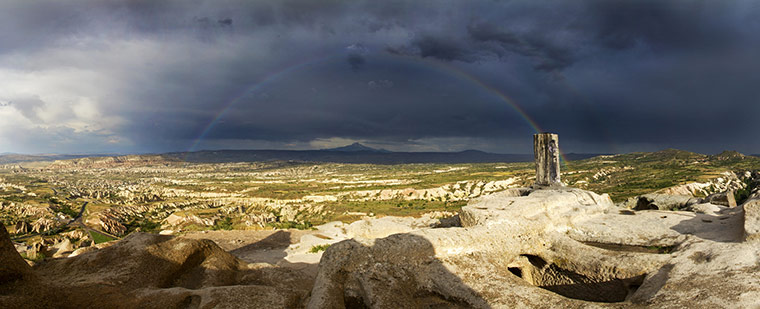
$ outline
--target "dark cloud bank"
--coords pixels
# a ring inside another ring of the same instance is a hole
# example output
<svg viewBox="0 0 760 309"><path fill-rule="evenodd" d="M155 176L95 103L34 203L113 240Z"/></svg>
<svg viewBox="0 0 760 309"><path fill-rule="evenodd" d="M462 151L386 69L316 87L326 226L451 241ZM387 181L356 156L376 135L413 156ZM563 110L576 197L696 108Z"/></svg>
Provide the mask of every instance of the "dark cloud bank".
<svg viewBox="0 0 760 309"><path fill-rule="evenodd" d="M80 152L84 151L155 152L210 148L321 148L357 141L394 150L461 150L471 148L508 153L529 153L533 127L508 101L516 103L543 130L558 132L567 152L615 152L646 151L673 147L708 153L731 149L760 154L760 139L756 138L760 100L760 10L755 1L302 1L18 1L0 3L0 78L13 82L0 87L0 143L0 152Z"/></svg>

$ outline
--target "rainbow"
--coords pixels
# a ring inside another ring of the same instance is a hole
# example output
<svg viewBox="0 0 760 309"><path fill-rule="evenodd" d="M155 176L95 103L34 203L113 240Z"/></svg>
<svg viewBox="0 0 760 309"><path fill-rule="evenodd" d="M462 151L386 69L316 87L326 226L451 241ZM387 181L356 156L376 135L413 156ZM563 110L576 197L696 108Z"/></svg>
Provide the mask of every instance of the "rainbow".
<svg viewBox="0 0 760 309"><path fill-rule="evenodd" d="M194 140L188 152L196 151L201 142L229 111L233 107L247 95L283 77L313 65L324 62L330 59L343 56L342 54L338 54L309 59L273 72L267 75L245 89L226 103L224 106L208 124L203 129L197 139ZM521 116L532 129L537 133L545 132L540 127L524 110L516 101L494 87L486 83L467 72L448 64L438 61L410 57L401 55L386 54L391 57L424 65L429 68L435 68L439 71L473 84L486 91L500 100L505 103ZM563 162L568 162L564 153L560 151L560 155Z"/></svg>
<svg viewBox="0 0 760 309"><path fill-rule="evenodd" d="M266 85L278 80L278 79L291 73L295 72L312 65L323 62L332 58L337 57L337 55L332 55L309 59L273 72L267 75L245 89L229 101L204 128L188 150L188 152L196 151L200 143L228 112L233 107L247 95L257 90Z"/></svg>

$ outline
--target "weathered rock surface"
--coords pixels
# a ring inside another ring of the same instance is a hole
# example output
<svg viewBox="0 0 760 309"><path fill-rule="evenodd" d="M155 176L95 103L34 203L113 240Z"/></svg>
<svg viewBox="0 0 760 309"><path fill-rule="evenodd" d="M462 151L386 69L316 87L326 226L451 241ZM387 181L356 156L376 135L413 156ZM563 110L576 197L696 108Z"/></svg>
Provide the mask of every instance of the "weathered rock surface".
<svg viewBox="0 0 760 309"><path fill-rule="evenodd" d="M744 231L742 209L702 203L703 213L655 210L635 211L615 207L608 197L581 190L565 188L556 190L542 190L525 193L509 191L471 202L460 214L464 228L425 229L378 239L354 239L333 244L325 253L320 263L318 275L308 308L325 308L361 306L373 308L410 307L466 307L489 308L540 307L625 307L633 305L667 308L700 307L756 307L760 293L760 248L741 242Z"/></svg>
<svg viewBox="0 0 760 309"><path fill-rule="evenodd" d="M702 202L702 199L690 196L682 195L673 195L667 194L651 193L628 199L623 205L624 207L635 210L677 210L684 209L692 205Z"/></svg>
<svg viewBox="0 0 760 309"><path fill-rule="evenodd" d="M8 285L12 285L15 281L23 280L32 275L32 271L28 264L21 257L17 252L4 225L0 222L0 261L2 261L0 264L0 295L3 295L4 287Z"/></svg>
<svg viewBox="0 0 760 309"><path fill-rule="evenodd" d="M109 215L101 214L87 219L87 224L94 225L100 227L104 231L113 235L120 236L126 233L127 229L124 225L120 223L117 219Z"/></svg>
<svg viewBox="0 0 760 309"><path fill-rule="evenodd" d="M702 202L725 206L730 207L736 207L737 205L733 190L726 191L709 195L702 200Z"/></svg>
<svg viewBox="0 0 760 309"><path fill-rule="evenodd" d="M305 252L315 245L332 244L321 256L316 276L298 268L244 262L207 240L137 233L118 241L77 250L66 258L47 260L31 269L19 256L2 225L0 232L0 307L72 307L143 307L150 308L193 307L332 308L355 307L384 308L457 308L632 307L681 308L708 307L754 308L760 305L760 249L760 199L751 199L738 208L706 203L691 203L689 198L655 196L652 200L655 204L664 200L687 204L678 211L654 209L637 211L615 206L607 195L571 188L558 188L541 190L512 189L473 200L458 214L462 227L446 225L437 215L420 218L369 218L349 224L333 222L299 235L301 242L279 250L280 263L314 265L321 254ZM52 245L51 250L69 248L65 241ZM267 247L265 242L248 246Z"/></svg>
<svg viewBox="0 0 760 309"><path fill-rule="evenodd" d="M139 233L135 233L108 247L83 253L73 257L46 261L32 271L17 254L6 235L0 235L0 248L3 260L0 287L0 308L38 308L46 307L69 308L96 307L130 308L141 307L151 308L194 307L204 308L249 306L271 308L288 308L302 306L312 281L293 271L262 263L250 264L243 262L207 240L195 240ZM27 280L26 274L31 274Z"/></svg>
<svg viewBox="0 0 760 309"><path fill-rule="evenodd" d="M760 240L760 198L754 198L747 201L743 204L744 214L744 223L745 239L748 241L755 241Z"/></svg>

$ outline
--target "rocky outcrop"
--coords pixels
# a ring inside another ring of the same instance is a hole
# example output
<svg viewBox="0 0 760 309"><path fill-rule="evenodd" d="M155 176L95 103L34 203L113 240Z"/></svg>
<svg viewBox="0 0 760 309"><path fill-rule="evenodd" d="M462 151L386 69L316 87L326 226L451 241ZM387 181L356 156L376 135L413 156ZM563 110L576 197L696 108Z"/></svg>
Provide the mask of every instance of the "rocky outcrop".
<svg viewBox="0 0 760 309"><path fill-rule="evenodd" d="M715 193L710 195L701 200L704 203L708 203L730 207L736 207L737 205L733 189L725 192Z"/></svg>
<svg viewBox="0 0 760 309"><path fill-rule="evenodd" d="M23 280L33 275L30 267L18 253L8 234L5 226L0 222L0 261L3 261L0 264L0 295L3 295L4 286L12 284L17 281Z"/></svg>
<svg viewBox="0 0 760 309"><path fill-rule="evenodd" d="M680 210L685 209L692 205L697 204L702 202L702 199L684 195L675 195L655 193L651 193L636 197L630 198L623 203L622 206L629 209L638 210Z"/></svg>
<svg viewBox="0 0 760 309"><path fill-rule="evenodd" d="M518 180L517 178L510 178L508 179L488 182L478 181L462 181L452 184L447 184L436 188L420 189L409 188L403 189L390 189L374 190L356 191L343 194L343 196L361 200L388 200L392 199L413 200L432 200L453 201L464 200L515 187Z"/></svg>
<svg viewBox="0 0 760 309"><path fill-rule="evenodd" d="M207 218L203 219L195 215L185 215L174 213L165 219L166 224L169 226L178 226L186 224L196 224L204 226L213 226L217 220L214 218Z"/></svg>
<svg viewBox="0 0 760 309"><path fill-rule="evenodd" d="M63 240L55 244L50 248L53 258L65 257L72 253L76 249L69 238L63 238Z"/></svg>
<svg viewBox="0 0 760 309"><path fill-rule="evenodd" d="M115 235L120 236L126 233L127 229L118 219L112 216L105 214L101 214L99 215L93 216L87 219L87 224L93 225L97 226L107 233Z"/></svg>
<svg viewBox="0 0 760 309"><path fill-rule="evenodd" d="M45 218L40 218L31 224L31 231L35 233L43 233L55 228L56 227L61 224L59 222L51 219Z"/></svg>
<svg viewBox="0 0 760 309"><path fill-rule="evenodd" d="M705 182L695 182L678 185L662 189L655 192L656 193L670 195L699 196L706 196L711 194L738 190L746 187L745 180L756 179L760 179L758 172L746 171L742 173L724 172L718 177Z"/></svg>
<svg viewBox="0 0 760 309"><path fill-rule="evenodd" d="M270 308L285 308L302 307L312 281L293 271L266 264L250 264L243 262L207 240L195 240L139 233L134 233L113 245L99 250L90 249L71 258L51 260L39 265L33 273L14 250L8 250L1 244L2 254L15 255L16 260L3 258L2 274L9 274L8 278L19 278L20 274L32 273L35 277L45 278L45 281L27 281L15 284L0 281L0 294L0 303L5 307L63 307L67 308L98 307L134 308L139 307L157 308L200 307L229 307L250 306ZM4 262L14 261L13 266Z"/></svg>
<svg viewBox="0 0 760 309"><path fill-rule="evenodd" d="M760 198L754 198L745 202L742 206L744 210L744 235L746 240L751 241L755 241L760 240Z"/></svg>
<svg viewBox="0 0 760 309"><path fill-rule="evenodd" d="M31 230L31 228L27 222L23 221L20 221L16 223L14 230L14 234L25 234L30 232Z"/></svg>
<svg viewBox="0 0 760 309"><path fill-rule="evenodd" d="M607 196L575 189L563 189L523 192L509 191L472 201L460 214L464 228L424 229L377 239L356 239L335 243L327 249L322 258L317 279L308 308L361 307L383 308L400 307L465 307L488 308L541 307L611 307L638 305L661 307L700 307L710 303L746 307L756 304L760 283L752 278L758 274L756 259L760 249L742 242L742 210L710 204L698 204L703 213L655 210L633 211L614 206Z"/></svg>

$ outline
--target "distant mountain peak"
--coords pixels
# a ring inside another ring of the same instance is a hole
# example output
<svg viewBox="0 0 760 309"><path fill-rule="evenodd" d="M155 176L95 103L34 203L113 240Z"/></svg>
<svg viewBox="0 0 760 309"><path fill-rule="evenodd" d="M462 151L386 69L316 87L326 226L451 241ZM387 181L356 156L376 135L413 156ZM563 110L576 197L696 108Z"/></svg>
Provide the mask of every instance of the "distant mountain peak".
<svg viewBox="0 0 760 309"><path fill-rule="evenodd" d="M716 159L723 160L737 159L741 159L745 158L745 155L737 151L732 151L726 150L714 156Z"/></svg>
<svg viewBox="0 0 760 309"><path fill-rule="evenodd" d="M353 144L335 148L325 149L323 150L328 151L351 152L370 152L387 153L391 151L383 149L378 149L366 146L358 142L351 143Z"/></svg>

